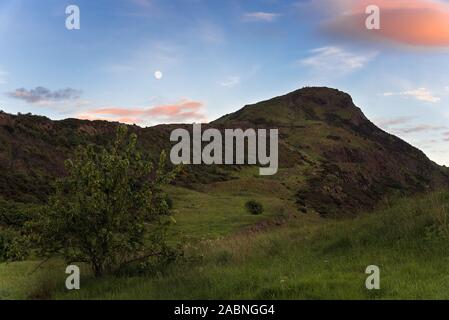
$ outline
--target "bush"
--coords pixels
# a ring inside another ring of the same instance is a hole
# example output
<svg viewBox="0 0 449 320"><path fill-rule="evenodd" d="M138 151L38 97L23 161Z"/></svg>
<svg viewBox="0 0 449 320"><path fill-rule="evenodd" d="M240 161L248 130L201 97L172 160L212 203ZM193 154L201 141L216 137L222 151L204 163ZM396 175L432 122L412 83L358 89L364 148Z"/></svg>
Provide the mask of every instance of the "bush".
<svg viewBox="0 0 449 320"><path fill-rule="evenodd" d="M5 200L2 198L0 198L0 226L7 227L22 228L26 222L30 219L31 213L35 208L31 205L27 205L20 203Z"/></svg>
<svg viewBox="0 0 449 320"><path fill-rule="evenodd" d="M29 239L26 234L26 230L25 226L27 222L31 220L33 215L33 211L34 211L41 207L39 205L31 204L18 203L10 200L6 200L0 197L0 262L9 261L20 261L25 259L30 252Z"/></svg>
<svg viewBox="0 0 449 320"><path fill-rule="evenodd" d="M19 233L14 230L10 229L0 229L0 262L11 261L20 261L25 259L28 255L28 247L24 238Z"/></svg>
<svg viewBox="0 0 449 320"><path fill-rule="evenodd" d="M177 247L169 246L164 246L158 249L161 254L156 255L129 264L118 270L117 275L122 276L151 276L164 275L169 271L169 267L178 263L182 264L185 260L184 251L181 245Z"/></svg>
<svg viewBox="0 0 449 320"><path fill-rule="evenodd" d="M257 215L259 215L263 213L264 209L262 204L254 200L249 200L251 201L246 202L245 206L247 210L250 214Z"/></svg>

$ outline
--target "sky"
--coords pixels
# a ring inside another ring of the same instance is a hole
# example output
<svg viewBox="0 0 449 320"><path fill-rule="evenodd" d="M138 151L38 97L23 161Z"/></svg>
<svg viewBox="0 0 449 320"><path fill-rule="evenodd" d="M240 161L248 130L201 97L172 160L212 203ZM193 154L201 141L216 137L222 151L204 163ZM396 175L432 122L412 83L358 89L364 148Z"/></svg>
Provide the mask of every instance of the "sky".
<svg viewBox="0 0 449 320"><path fill-rule="evenodd" d="M246 105L287 93L305 86L325 86L337 88L350 94L368 118L383 129L398 136L422 150L436 163L449 165L449 1L437 0L145 0L1 0L0 5L0 109L9 113L33 113L56 119L72 118L109 120L148 126L163 123L183 123L206 122L235 111ZM66 7L74 4L80 9L80 30L66 29ZM380 29L369 30L365 24L371 14L365 11L370 4L380 8Z"/></svg>

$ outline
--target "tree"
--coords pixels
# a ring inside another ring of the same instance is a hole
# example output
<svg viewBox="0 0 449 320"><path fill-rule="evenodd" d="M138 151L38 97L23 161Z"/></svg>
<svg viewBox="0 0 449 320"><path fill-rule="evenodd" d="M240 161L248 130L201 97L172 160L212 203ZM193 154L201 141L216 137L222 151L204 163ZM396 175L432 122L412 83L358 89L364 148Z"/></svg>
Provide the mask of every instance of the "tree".
<svg viewBox="0 0 449 320"><path fill-rule="evenodd" d="M38 214L38 220L31 226L42 255L49 257L61 254L68 263L75 262L85 262L90 264L95 276L101 276L106 272L113 272L121 269L124 265L166 252L165 231L168 224L170 211L165 196L161 190L162 185L171 181L179 171L179 166L167 173L164 169L166 160L164 151L160 156L158 167L154 168L151 162L145 160L136 148L137 135L133 134L129 135L125 125L117 128L117 136L113 145L108 148L90 146L77 148L73 160L66 160L67 176L57 181L55 194L50 197L48 206Z"/></svg>

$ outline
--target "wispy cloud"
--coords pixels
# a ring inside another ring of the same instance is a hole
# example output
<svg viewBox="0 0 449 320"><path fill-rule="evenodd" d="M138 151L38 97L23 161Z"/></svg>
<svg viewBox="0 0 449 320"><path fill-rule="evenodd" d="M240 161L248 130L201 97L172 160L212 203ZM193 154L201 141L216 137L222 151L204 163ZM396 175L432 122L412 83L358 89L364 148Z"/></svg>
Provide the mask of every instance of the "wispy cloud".
<svg viewBox="0 0 449 320"><path fill-rule="evenodd" d="M426 88L422 87L414 90L411 90L399 92L386 92L381 95L388 97L391 96L401 96L407 98L412 98L417 100L422 101L433 103L441 102L441 98L438 97L434 95L431 91Z"/></svg>
<svg viewBox="0 0 449 320"><path fill-rule="evenodd" d="M377 125L381 127L386 129L392 127L390 126L403 125L410 122L414 117L410 116L399 116L401 117L384 118L376 119L375 122Z"/></svg>
<svg viewBox="0 0 449 320"><path fill-rule="evenodd" d="M112 107L93 109L76 115L77 118L89 120L101 120L114 121L132 124L138 124L159 123L163 122L164 123L206 121L208 120L204 113L204 104L198 101L187 100L183 100L174 104L162 105L150 107L138 107L134 108Z"/></svg>
<svg viewBox="0 0 449 320"><path fill-rule="evenodd" d="M80 97L81 91L76 89L68 88L56 90L53 91L44 87L37 87L34 89L30 89L20 88L15 90L11 92L6 93L9 97L25 101L32 104L51 104L55 102L64 102L72 100L78 100Z"/></svg>
<svg viewBox="0 0 449 320"><path fill-rule="evenodd" d="M225 80L219 83L221 86L229 88L239 85L241 82L241 80L239 76L232 76L225 79Z"/></svg>
<svg viewBox="0 0 449 320"><path fill-rule="evenodd" d="M421 124L421 125L412 126L408 127L394 129L393 132L400 134L405 134L422 132L437 131L444 130L448 128L446 126L436 125L425 124Z"/></svg>
<svg viewBox="0 0 449 320"><path fill-rule="evenodd" d="M277 20L277 19L282 15L278 13L264 12L250 12L243 15L243 21L248 22L273 22Z"/></svg>
<svg viewBox="0 0 449 320"><path fill-rule="evenodd" d="M360 53L354 53L340 47L334 46L328 46L315 49L311 51L311 56L303 59L299 61L299 64L303 66L309 67L319 72L326 72L330 75L335 75L335 73L343 74L352 72L352 71L363 68L368 63L378 54L376 52Z"/></svg>
<svg viewBox="0 0 449 320"><path fill-rule="evenodd" d="M429 124L417 124L412 122L416 117L408 116L401 116L397 117L376 119L375 123L382 128L391 132L398 135L405 134L420 133L424 133L434 131L439 131L446 130L449 128L443 125ZM449 132L443 133L443 135L447 134L449 137Z"/></svg>

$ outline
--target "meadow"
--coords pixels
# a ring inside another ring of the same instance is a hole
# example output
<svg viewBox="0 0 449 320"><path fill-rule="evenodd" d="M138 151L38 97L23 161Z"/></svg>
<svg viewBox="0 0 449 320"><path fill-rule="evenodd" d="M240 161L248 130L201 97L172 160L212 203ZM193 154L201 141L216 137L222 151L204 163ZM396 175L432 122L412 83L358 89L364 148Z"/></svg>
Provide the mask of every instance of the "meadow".
<svg viewBox="0 0 449 320"><path fill-rule="evenodd" d="M45 264L34 273L39 260L0 264L0 299L449 299L449 192L435 192L408 198L385 200L375 211L362 214L355 218L323 218L313 213L305 214L294 212L294 208L274 194L272 198L242 192L235 188L228 188L228 193L224 193L220 185L205 192L170 187L169 193L173 195L176 224L172 227L170 235L174 242L183 241L186 258L148 275L107 276L100 279L94 278L86 266L82 266L81 290L71 291L65 289L65 265L56 259ZM365 268L370 265L378 265L381 272L381 290L367 290L365 286ZM249 197L264 203L265 211L261 216L253 216L245 211L243 204Z"/></svg>

